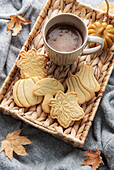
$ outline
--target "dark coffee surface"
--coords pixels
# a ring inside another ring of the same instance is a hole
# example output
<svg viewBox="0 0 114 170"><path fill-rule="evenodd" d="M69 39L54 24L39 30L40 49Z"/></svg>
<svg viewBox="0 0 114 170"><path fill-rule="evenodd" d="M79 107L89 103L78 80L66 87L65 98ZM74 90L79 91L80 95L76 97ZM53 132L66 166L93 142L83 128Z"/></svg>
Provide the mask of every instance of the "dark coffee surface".
<svg viewBox="0 0 114 170"><path fill-rule="evenodd" d="M80 47L83 43L83 39L80 33L74 26L67 24L57 24L51 28L50 29L47 33L46 38L47 43L54 49L61 52L68 52L73 51Z"/></svg>

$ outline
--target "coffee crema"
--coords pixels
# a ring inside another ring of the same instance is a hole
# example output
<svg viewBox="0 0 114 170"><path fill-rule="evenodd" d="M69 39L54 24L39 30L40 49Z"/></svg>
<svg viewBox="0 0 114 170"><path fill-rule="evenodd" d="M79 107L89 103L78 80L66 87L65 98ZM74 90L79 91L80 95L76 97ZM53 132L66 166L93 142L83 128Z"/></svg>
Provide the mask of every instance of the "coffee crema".
<svg viewBox="0 0 114 170"><path fill-rule="evenodd" d="M75 50L79 48L83 43L83 38L81 34L78 29L73 26L74 25L66 24L57 24L55 25L48 30L50 31L48 31L46 36L46 40L49 45L49 46L58 51L63 52L70 52Z"/></svg>

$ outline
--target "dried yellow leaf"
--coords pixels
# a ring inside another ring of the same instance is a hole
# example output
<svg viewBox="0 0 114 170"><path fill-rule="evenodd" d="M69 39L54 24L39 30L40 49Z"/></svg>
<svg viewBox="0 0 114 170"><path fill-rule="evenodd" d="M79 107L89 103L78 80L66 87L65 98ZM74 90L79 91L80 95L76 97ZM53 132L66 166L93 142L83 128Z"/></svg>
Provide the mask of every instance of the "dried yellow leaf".
<svg viewBox="0 0 114 170"><path fill-rule="evenodd" d="M21 145L25 145L33 143L32 142L24 136L19 136L20 132L21 134L22 129L18 129L20 130L17 130L11 133L8 133L8 134L5 140L4 139L1 143L0 153L1 152L4 150L7 157L11 160L12 160L13 154L13 150L16 154L20 155L25 156L23 155L27 155L25 148Z"/></svg>

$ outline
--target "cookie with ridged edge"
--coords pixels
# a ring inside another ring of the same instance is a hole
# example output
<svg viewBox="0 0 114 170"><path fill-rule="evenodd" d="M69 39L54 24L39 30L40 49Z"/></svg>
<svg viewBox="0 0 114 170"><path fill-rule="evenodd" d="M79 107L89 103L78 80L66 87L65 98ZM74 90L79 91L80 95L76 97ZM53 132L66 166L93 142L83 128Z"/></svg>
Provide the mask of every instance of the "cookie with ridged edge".
<svg viewBox="0 0 114 170"><path fill-rule="evenodd" d="M47 76L45 68L47 61L47 56L46 56L42 54L38 54L36 50L34 49L30 50L28 52L24 51L21 51L19 55L20 57L18 61L17 62L17 66L20 70L21 76L21 78L26 78L39 76L43 78Z"/></svg>
<svg viewBox="0 0 114 170"><path fill-rule="evenodd" d="M69 127L70 123L73 121L78 121L83 118L85 114L83 110L79 105L78 102L78 98L77 93L73 92L65 93L61 91L58 91L54 99L53 99L49 102L49 106L51 107L50 115L53 119L57 119L57 120L61 126L65 128Z"/></svg>

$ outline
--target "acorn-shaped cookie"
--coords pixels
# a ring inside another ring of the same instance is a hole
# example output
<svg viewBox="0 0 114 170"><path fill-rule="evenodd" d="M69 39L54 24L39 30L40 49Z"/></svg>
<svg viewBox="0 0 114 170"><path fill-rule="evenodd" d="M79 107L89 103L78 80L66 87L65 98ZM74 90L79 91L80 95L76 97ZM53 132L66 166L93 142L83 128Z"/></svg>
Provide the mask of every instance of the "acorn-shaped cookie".
<svg viewBox="0 0 114 170"><path fill-rule="evenodd" d="M112 25L108 25L106 22L100 23L101 22L96 22L94 23L90 25L89 24L88 31L88 35L92 36L96 36L100 37L104 39L104 50L106 50L106 49L111 47L113 45L114 41L114 29ZM93 47L98 45L99 44L91 43L90 42L90 47Z"/></svg>
<svg viewBox="0 0 114 170"><path fill-rule="evenodd" d="M13 97L16 104L21 107L28 107L41 103L41 102L43 99L43 97L39 96L40 97L34 96L34 94L32 92L32 88L36 82L37 82L41 79L37 77L30 77L32 78L25 79L21 79L16 82L13 88Z"/></svg>

